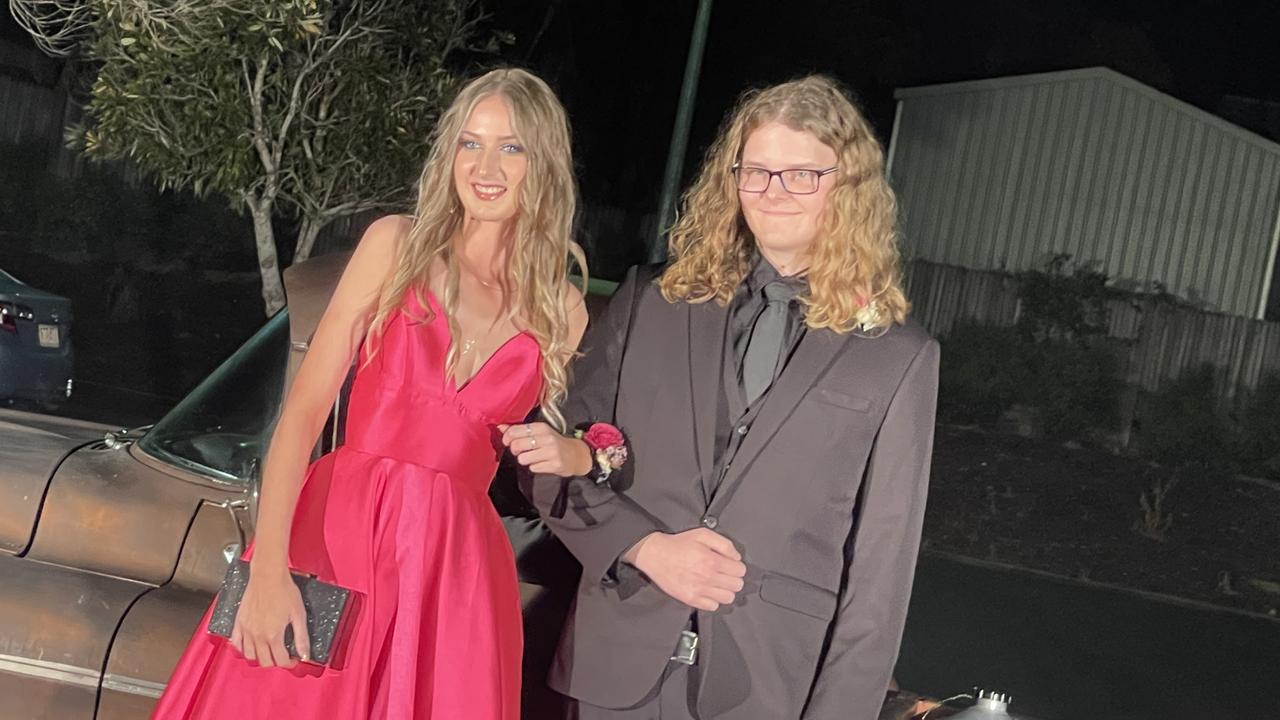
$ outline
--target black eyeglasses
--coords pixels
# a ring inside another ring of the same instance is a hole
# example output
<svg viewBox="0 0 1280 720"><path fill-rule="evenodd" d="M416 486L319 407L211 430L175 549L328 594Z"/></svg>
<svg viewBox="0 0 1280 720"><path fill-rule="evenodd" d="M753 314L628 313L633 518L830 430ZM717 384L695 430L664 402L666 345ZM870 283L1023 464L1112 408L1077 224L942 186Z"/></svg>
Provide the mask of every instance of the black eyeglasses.
<svg viewBox="0 0 1280 720"><path fill-rule="evenodd" d="M810 169L791 169L772 171L757 167L745 167L735 163L731 169L735 176L738 190L759 193L766 192L773 177L777 176L786 192L799 195L813 194L819 189L820 178L836 171L838 166L822 170Z"/></svg>

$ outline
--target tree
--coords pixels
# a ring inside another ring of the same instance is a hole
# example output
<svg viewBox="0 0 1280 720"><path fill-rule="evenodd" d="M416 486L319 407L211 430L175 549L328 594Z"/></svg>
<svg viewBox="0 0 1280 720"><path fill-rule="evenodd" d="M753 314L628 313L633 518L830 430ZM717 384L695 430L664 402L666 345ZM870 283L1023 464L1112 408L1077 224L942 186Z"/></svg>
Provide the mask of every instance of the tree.
<svg viewBox="0 0 1280 720"><path fill-rule="evenodd" d="M68 132L91 158L128 159L161 186L221 195L252 216L266 313L271 315L285 304L271 218L284 209L302 218L292 254L296 262L307 257L320 230L334 219L372 209L404 207L425 154L430 131L457 78L445 63L458 50L494 51L505 38L482 31L474 0L89 0L9 0L14 13L47 51L64 53L79 47L93 71L84 125Z"/></svg>

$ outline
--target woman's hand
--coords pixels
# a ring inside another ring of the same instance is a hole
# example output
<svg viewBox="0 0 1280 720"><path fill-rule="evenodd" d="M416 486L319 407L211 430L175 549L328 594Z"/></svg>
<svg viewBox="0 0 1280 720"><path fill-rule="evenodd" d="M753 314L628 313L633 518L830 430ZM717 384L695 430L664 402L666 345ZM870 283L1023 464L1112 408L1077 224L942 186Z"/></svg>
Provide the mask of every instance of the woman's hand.
<svg viewBox="0 0 1280 720"><path fill-rule="evenodd" d="M290 577L287 567L257 566L250 562L250 578L244 591L230 638L232 645L250 662L256 661L262 667L293 668L297 663L286 650L284 644L284 633L287 626L292 625L295 649L306 661L310 645L307 630L305 610L300 592Z"/></svg>
<svg viewBox="0 0 1280 720"><path fill-rule="evenodd" d="M578 439L564 436L545 423L537 423L498 426L499 431L503 433L502 442L513 454L519 463L534 473L559 475L563 477L584 475L590 471L594 462L590 448L586 443Z"/></svg>

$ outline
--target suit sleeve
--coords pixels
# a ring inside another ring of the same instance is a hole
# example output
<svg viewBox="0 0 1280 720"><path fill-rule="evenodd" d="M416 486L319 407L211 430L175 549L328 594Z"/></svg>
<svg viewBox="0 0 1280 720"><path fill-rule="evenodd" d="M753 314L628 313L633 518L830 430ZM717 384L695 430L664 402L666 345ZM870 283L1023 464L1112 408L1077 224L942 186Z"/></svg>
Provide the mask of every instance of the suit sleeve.
<svg viewBox="0 0 1280 720"><path fill-rule="evenodd" d="M803 717L809 719L843 717L855 720L874 720L880 712L898 654L910 596L921 535L933 441L940 350L936 341L930 339L914 358L893 397L871 453L863 483L860 506L846 555L847 569L829 646L820 668Z"/></svg>
<svg viewBox="0 0 1280 720"><path fill-rule="evenodd" d="M544 474L534 476L520 488L538 510L551 530L583 566L583 578L612 585L617 583L610 571L621 554L651 532L663 530L662 524L628 498L616 492L607 484L598 485L583 477L562 477ZM615 412L620 372L633 306L650 276L650 272L633 267L615 292L605 313L588 328L582 343L582 354L573 365L571 388L562 410L569 428L592 422L616 423ZM634 464L629 463L618 471L625 476Z"/></svg>

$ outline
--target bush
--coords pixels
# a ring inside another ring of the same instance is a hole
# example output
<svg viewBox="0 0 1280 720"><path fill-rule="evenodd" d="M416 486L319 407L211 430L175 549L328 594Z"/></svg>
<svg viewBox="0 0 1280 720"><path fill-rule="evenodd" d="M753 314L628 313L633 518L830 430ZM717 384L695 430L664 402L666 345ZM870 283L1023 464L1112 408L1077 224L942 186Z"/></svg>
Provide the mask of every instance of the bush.
<svg viewBox="0 0 1280 720"><path fill-rule="evenodd" d="M1021 335L1013 327L1000 327L969 320L959 320L948 335L941 340L942 348L939 386L938 415L945 422L965 424L994 424L1005 410L1017 400L1027 379L1024 343Z"/></svg>
<svg viewBox="0 0 1280 720"><path fill-rule="evenodd" d="M37 253L67 261L89 262L107 267L120 263L132 267L184 265L195 270L211 269L253 271L257 266L251 221L218 202L197 198L186 192L161 192L148 186L134 187L127 182L118 166L87 162L76 177L59 177L47 171L47 152L38 147L0 143L0 192L0 237L4 237L9 251ZM277 236L289 236L293 232L285 221L277 221Z"/></svg>
<svg viewBox="0 0 1280 720"><path fill-rule="evenodd" d="M1143 415L1139 432L1141 444L1146 454L1164 463L1175 465L1197 465L1214 472L1228 472L1232 466L1229 446L1230 434L1226 420L1217 409L1216 370L1211 364L1204 364L1183 374L1180 378L1152 397L1147 410Z"/></svg>
<svg viewBox="0 0 1280 720"><path fill-rule="evenodd" d="M51 256L88 261L135 256L138 250L154 233L155 216L146 192L128 185L112 169L88 163L76 177L59 177L47 171L48 153L38 146L0 144L0 156L11 162L0 163L0 197L5 197L4 209L0 211L0 231L12 237L10 246Z"/></svg>
<svg viewBox="0 0 1280 720"><path fill-rule="evenodd" d="M1117 424L1118 401L1122 390L1117 356L1104 341L1046 340L1035 345L1026 382L1021 400L1037 409L1040 428L1047 435L1060 438L1082 438L1094 430L1113 431Z"/></svg>
<svg viewBox="0 0 1280 720"><path fill-rule="evenodd" d="M1122 386L1118 373L1119 362L1109 346L1101 340L1036 340L1014 327L1001 327L968 320L958 322L942 342L938 416L943 422L992 425L1016 402L1036 407L1040 431L1054 437L1085 437L1094 429L1113 429L1117 421L1117 408Z"/></svg>
<svg viewBox="0 0 1280 720"><path fill-rule="evenodd" d="M1250 397L1241 415L1238 445L1238 455L1242 463L1249 472L1263 475L1280 476L1280 373L1273 373L1264 377Z"/></svg>
<svg viewBox="0 0 1280 720"><path fill-rule="evenodd" d="M1070 254L1057 254L1047 259L1042 270L1031 270L1018 274L1020 309L1018 324L1023 333L1037 341L1052 340L1081 340L1106 333L1108 322L1108 312L1106 302L1111 293L1107 286L1108 276L1098 268L1098 262L1076 263Z"/></svg>

